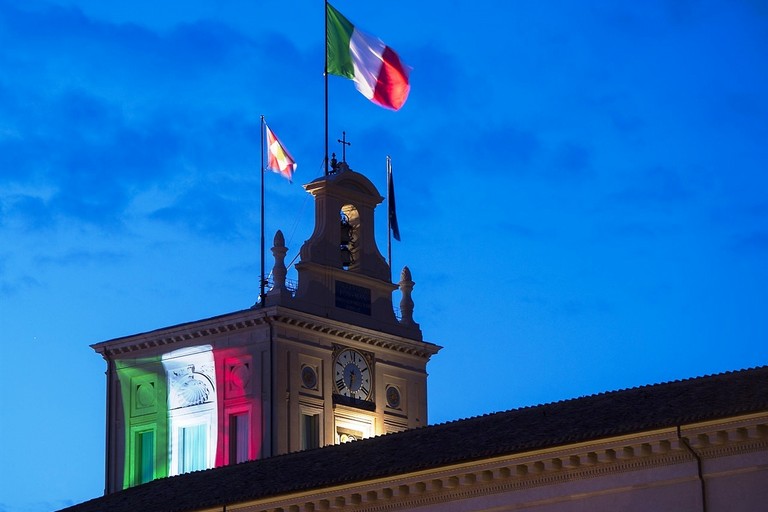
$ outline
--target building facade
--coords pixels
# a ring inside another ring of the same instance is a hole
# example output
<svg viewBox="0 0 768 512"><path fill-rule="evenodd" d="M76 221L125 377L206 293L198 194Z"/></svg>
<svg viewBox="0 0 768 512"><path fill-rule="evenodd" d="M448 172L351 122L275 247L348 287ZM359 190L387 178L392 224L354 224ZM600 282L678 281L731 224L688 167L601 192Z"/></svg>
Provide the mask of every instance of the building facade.
<svg viewBox="0 0 768 512"><path fill-rule="evenodd" d="M340 162L332 173L304 186L315 197L315 231L301 248L297 287L286 281L286 246L280 231L274 236L272 282L269 292L251 309L102 342L92 346L107 362L107 429L106 492L110 493L161 478L399 431L427 424L426 365L439 346L423 341L419 325L413 320L412 281L408 268L403 269L398 286L392 283L389 266L378 250L374 237L374 210L383 199L369 180ZM393 292L400 291L399 315L393 305Z"/></svg>

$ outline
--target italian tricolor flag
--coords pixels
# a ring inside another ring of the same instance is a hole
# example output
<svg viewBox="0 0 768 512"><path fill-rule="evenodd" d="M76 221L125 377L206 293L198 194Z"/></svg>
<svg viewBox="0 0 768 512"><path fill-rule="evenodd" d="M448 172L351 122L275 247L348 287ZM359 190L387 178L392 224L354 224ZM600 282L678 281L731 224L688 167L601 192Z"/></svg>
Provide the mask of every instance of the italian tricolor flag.
<svg viewBox="0 0 768 512"><path fill-rule="evenodd" d="M410 89L408 78L409 70L392 49L377 38L364 33L359 30L330 4L326 2L327 30L327 73L352 79L361 93L373 102L381 106L395 110L400 109L406 100Z"/></svg>

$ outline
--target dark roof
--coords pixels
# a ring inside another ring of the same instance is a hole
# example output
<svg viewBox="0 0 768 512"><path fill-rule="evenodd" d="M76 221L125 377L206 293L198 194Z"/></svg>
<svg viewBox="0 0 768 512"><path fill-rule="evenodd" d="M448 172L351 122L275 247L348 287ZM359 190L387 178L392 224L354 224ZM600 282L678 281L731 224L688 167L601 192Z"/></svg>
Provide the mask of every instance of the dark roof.
<svg viewBox="0 0 768 512"><path fill-rule="evenodd" d="M181 512L209 506L235 503L298 491L383 477L455 463L596 439L764 411L768 410L768 365L757 368L598 394L554 403L518 409L435 425L341 445L332 446L161 479L64 509L71 512L110 511Z"/></svg>

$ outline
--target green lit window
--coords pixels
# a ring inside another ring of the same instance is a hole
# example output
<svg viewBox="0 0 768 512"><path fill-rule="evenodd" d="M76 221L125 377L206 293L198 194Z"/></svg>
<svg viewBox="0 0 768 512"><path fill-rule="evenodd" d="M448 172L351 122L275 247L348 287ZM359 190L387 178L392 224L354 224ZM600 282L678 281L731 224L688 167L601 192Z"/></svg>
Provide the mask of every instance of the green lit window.
<svg viewBox="0 0 768 512"><path fill-rule="evenodd" d="M138 432L136 438L136 450L137 454L136 473L136 481L139 485L154 480L154 469L155 435L153 429L148 431Z"/></svg>

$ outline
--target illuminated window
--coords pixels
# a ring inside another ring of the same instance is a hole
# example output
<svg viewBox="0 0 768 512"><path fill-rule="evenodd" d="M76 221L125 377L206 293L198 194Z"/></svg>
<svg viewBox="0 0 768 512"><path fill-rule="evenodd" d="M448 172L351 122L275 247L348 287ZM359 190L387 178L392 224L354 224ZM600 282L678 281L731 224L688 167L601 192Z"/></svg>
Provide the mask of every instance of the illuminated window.
<svg viewBox="0 0 768 512"><path fill-rule="evenodd" d="M351 414L340 411L335 414L335 442L338 444L368 438L375 435L374 424L374 416L364 416L358 413Z"/></svg>
<svg viewBox="0 0 768 512"><path fill-rule="evenodd" d="M136 463L135 467L136 471L135 480L137 484L142 484L154 480L154 468L155 436L154 431L149 430L136 433Z"/></svg>
<svg viewBox="0 0 768 512"><path fill-rule="evenodd" d="M250 432L249 418L247 412L235 414L229 415L229 463L232 464L248 461L249 457L249 430Z"/></svg>
<svg viewBox="0 0 768 512"><path fill-rule="evenodd" d="M360 217L359 213L355 207L349 204L342 207L340 213L340 237L341 267L345 270L352 268L359 268L360 264L359 260L361 252L360 247L358 242L360 230Z"/></svg>
<svg viewBox="0 0 768 512"><path fill-rule="evenodd" d="M178 461L178 474L207 469L207 426L204 424L186 426L178 429L178 444L179 448Z"/></svg>
<svg viewBox="0 0 768 512"><path fill-rule="evenodd" d="M345 443L363 439L363 432L356 430L343 427L337 427L337 434L339 443Z"/></svg>
<svg viewBox="0 0 768 512"><path fill-rule="evenodd" d="M168 425L170 450L168 455L170 476L184 473L212 468L216 459L216 450L218 442L216 377L213 355L210 345L190 347L163 354L162 361L167 380Z"/></svg>
<svg viewBox="0 0 768 512"><path fill-rule="evenodd" d="M301 449L305 449L318 448L320 445L320 414L307 414L303 413L301 416Z"/></svg>

